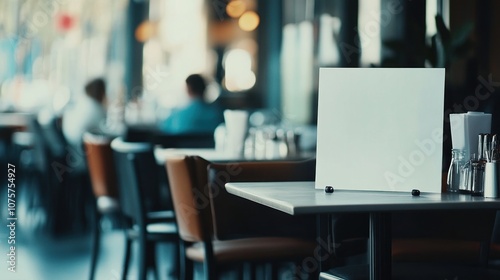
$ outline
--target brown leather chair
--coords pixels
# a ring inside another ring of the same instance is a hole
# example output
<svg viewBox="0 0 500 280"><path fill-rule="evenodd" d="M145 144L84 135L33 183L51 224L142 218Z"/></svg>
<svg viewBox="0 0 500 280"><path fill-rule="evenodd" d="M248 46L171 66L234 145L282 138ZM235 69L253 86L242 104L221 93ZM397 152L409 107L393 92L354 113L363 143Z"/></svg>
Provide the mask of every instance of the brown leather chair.
<svg viewBox="0 0 500 280"><path fill-rule="evenodd" d="M99 249L100 243L100 222L102 214L113 214L119 212L118 193L117 181L114 164L113 153L110 145L112 138L107 136L85 133L83 136L83 142L86 154L89 174L93 193L96 200L96 206L94 210L93 242L92 245L90 279L94 279L94 277Z"/></svg>
<svg viewBox="0 0 500 280"><path fill-rule="evenodd" d="M491 242L495 221L496 211L476 211L472 209L465 211L454 211L430 213L426 212L420 213L401 213L393 215L393 229L392 256L395 262L435 262L439 263L448 262L459 262L465 264L486 266L490 257L490 251L494 253L495 249ZM442 180L442 192L446 192L447 173L443 173Z"/></svg>
<svg viewBox="0 0 500 280"><path fill-rule="evenodd" d="M116 175L114 164L113 153L110 144L113 138L108 136L93 134L87 132L83 135L83 139L92 189L94 196L98 198L106 197L110 199L118 200L118 191ZM108 206L103 203L103 207ZM103 208L102 210L107 210Z"/></svg>
<svg viewBox="0 0 500 280"><path fill-rule="evenodd" d="M314 216L293 216L230 194L225 189L224 185L229 182L248 182L307 181L315 181L315 159L303 161L296 161L246 162L222 164L211 163L208 168L209 184L209 195L213 219L215 237L220 240L236 238L264 236L293 237L299 237L311 239L315 239L316 220Z"/></svg>
<svg viewBox="0 0 500 280"><path fill-rule="evenodd" d="M274 261L302 261L306 258L314 255L316 245L314 241L292 237L278 237L274 234L269 237L251 237L243 232L244 238L218 240L214 238L210 200L208 196L208 185L207 168L210 163L200 157L190 156L180 156L167 159L166 166L169 177L172 197L178 225L179 233L181 240L181 250L185 255L182 265L183 279L192 279L192 262L203 262L206 279L217 279L216 267L224 264L248 262L255 263ZM233 210L223 213L218 213L214 218L220 221L227 219L223 216L233 216ZM235 216L235 226L248 222ZM252 180L260 180L257 175Z"/></svg>
<svg viewBox="0 0 500 280"><path fill-rule="evenodd" d="M459 262L467 264L487 266L488 261L491 237L495 218L496 211L479 211L471 209L467 211L403 213L393 214L393 233L392 252L393 260L397 262Z"/></svg>

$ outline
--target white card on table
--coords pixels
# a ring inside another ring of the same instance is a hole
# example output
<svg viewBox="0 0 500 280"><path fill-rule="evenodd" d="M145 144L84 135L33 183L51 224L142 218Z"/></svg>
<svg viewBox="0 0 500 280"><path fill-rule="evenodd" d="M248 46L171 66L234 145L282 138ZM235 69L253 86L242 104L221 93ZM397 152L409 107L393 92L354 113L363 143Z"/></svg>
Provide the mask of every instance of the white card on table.
<svg viewBox="0 0 500 280"><path fill-rule="evenodd" d="M317 144L316 189L323 189L328 185L335 189L392 191L410 191L417 188L422 192L441 192L442 172L442 148L445 70L433 68L321 68L319 78L318 134Z"/></svg>

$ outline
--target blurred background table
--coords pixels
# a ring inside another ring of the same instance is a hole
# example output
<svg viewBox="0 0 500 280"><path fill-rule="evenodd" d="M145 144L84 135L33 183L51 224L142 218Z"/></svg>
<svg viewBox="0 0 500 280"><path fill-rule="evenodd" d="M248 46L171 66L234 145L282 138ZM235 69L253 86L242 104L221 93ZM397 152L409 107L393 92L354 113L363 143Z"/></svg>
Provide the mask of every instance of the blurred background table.
<svg viewBox="0 0 500 280"><path fill-rule="evenodd" d="M163 148L159 146L155 148L155 156L156 160L159 165L163 165L168 157L176 156L181 155L196 155L201 157L209 161L216 162L227 162L250 161L276 161L280 160L287 161L294 160L292 161L304 160L315 157L315 152L311 151L300 152L298 155L286 157L266 157L260 158L250 157L246 157L240 154L240 155L208 148L187 148L183 149L171 148Z"/></svg>

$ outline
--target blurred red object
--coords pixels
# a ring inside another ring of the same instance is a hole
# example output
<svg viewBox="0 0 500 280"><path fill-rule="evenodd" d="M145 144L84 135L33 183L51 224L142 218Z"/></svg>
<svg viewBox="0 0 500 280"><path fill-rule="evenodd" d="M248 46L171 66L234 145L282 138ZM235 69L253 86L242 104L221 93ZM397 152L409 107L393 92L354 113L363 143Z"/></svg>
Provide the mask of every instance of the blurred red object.
<svg viewBox="0 0 500 280"><path fill-rule="evenodd" d="M59 13L56 17L56 27L61 31L68 31L74 27L76 19L75 18L75 17L69 14L65 13Z"/></svg>

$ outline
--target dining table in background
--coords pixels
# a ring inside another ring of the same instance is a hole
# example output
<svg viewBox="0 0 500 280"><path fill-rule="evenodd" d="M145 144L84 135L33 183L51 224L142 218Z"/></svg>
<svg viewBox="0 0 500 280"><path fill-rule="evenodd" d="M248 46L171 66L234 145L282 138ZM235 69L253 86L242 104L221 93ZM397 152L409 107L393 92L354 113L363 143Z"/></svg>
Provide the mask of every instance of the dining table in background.
<svg viewBox="0 0 500 280"><path fill-rule="evenodd" d="M158 146L154 150L156 160L159 165L163 165L168 157L176 156L180 155L199 156L209 161L214 162L239 162L246 161L244 162L253 161L293 161L310 159L315 157L315 151L304 151L299 153L298 155L286 157L264 157L260 158L252 157L246 157L241 154L236 154L224 151L217 150L213 148L163 148Z"/></svg>

